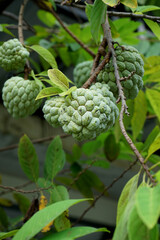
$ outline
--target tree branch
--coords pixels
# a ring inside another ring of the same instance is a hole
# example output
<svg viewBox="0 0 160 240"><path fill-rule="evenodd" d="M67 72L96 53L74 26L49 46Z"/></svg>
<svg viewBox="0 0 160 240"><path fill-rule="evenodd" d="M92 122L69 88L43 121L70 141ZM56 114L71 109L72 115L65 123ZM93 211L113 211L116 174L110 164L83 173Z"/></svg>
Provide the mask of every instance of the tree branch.
<svg viewBox="0 0 160 240"><path fill-rule="evenodd" d="M41 8L52 13L53 15L64 29L80 46L94 58L95 56L94 52L93 52L82 42L70 31L62 21L55 11L54 12L53 8L49 8L43 1L39 0L34 0L34 3L35 1L37 5Z"/></svg>
<svg viewBox="0 0 160 240"><path fill-rule="evenodd" d="M42 188L31 190L26 190L18 189L14 187L10 186L6 186L0 185L0 188L7 190L18 192L25 194L33 193L40 192L44 190L47 190L52 187L53 186L51 186L47 188Z"/></svg>
<svg viewBox="0 0 160 240"><path fill-rule="evenodd" d="M32 143L40 143L44 142L49 141L55 138L57 136L48 136L50 137L46 137L32 140ZM18 148L18 144L14 144L6 147L0 148L0 152L2 152ZM59 136L62 138L65 138L71 136L67 134L63 134Z"/></svg>
<svg viewBox="0 0 160 240"><path fill-rule="evenodd" d="M121 79L119 75L115 52L113 44L113 40L112 38L111 31L108 19L108 15L106 15L106 19L105 24L103 24L104 35L107 37L108 46L108 50L111 54L114 68L114 72L118 89L119 91L119 99L122 103L122 104L119 117L119 122L121 130L122 133L128 143L138 159L147 175L154 186L156 183L153 177L150 173L148 166L144 163L144 159L143 158L127 133L123 122L123 115L124 113L128 115L129 115L128 111L128 107L126 103L126 99L124 95L123 89L121 83Z"/></svg>
<svg viewBox="0 0 160 240"><path fill-rule="evenodd" d="M131 163L129 167L125 170L116 178L112 181L112 183L105 187L103 191L96 197L94 199L91 205L87 208L86 209L79 218L73 225L75 226L76 224L80 222L90 209L92 209L95 205L95 204L105 193L107 191L117 182L133 167L137 162L138 161L137 159L132 163Z"/></svg>

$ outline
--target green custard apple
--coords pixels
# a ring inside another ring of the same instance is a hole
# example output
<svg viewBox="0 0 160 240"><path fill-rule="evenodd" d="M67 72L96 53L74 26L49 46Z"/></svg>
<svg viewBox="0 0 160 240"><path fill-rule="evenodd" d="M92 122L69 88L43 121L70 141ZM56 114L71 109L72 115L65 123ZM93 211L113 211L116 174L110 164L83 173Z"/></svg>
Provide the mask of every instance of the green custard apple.
<svg viewBox="0 0 160 240"><path fill-rule="evenodd" d="M90 76L91 71L93 63L93 61L87 61L77 64L75 68L74 69L73 73L74 81L75 85L79 88L82 87L82 86L87 80Z"/></svg>
<svg viewBox="0 0 160 240"><path fill-rule="evenodd" d="M42 102L42 100L35 100L37 96L41 89L41 87L34 81L28 80L24 80L24 78L16 76L11 78L6 81L2 90L2 96L4 105L7 109L10 114L15 118L23 118L29 115L32 115L40 106Z"/></svg>
<svg viewBox="0 0 160 240"><path fill-rule="evenodd" d="M60 126L60 125L58 121L59 115L59 110L62 105L65 101L65 98L63 97L56 97L58 96L54 97L46 101L44 105L42 110L44 114L44 117L49 124L54 127L56 127Z"/></svg>
<svg viewBox="0 0 160 240"><path fill-rule="evenodd" d="M58 120L64 131L65 132L70 134L79 141L86 140L90 140L95 138L101 133L107 130L113 126L117 117L119 113L117 107L113 101L111 101L110 97L105 97L97 91L89 89L79 88L74 91L66 97L65 102L61 107L59 111L59 116Z"/></svg>
<svg viewBox="0 0 160 240"><path fill-rule="evenodd" d="M20 43L18 39L14 38L16 39L12 39L5 42L0 47L0 65L3 69L7 71L16 70L21 70L23 69L27 59L28 59L29 55L29 53L26 48L25 49L21 43Z"/></svg>
<svg viewBox="0 0 160 240"><path fill-rule="evenodd" d="M117 61L118 68L120 77L127 77L133 72L134 72L132 76L128 79L124 81L121 82L124 92L125 95L127 99L134 99L137 95L139 91L143 86L143 82L142 78L144 73L144 63L138 51L138 50L131 46L121 46L123 47L117 46L115 50ZM106 64L104 68L99 74L96 81L108 84L110 88L110 90L113 94L116 99L118 98L118 90L114 73L114 67L112 61L112 57L109 62L109 63ZM87 81L88 77L82 80L84 81L83 82L77 79L83 78L87 74L85 73L83 77L83 67L81 67L82 63L76 66L74 72L78 68L77 77L74 73L75 78L74 79L76 86L78 81L81 86ZM88 72L89 76L92 68L92 66L91 61L87 61L89 62L84 62L86 66L88 66Z"/></svg>

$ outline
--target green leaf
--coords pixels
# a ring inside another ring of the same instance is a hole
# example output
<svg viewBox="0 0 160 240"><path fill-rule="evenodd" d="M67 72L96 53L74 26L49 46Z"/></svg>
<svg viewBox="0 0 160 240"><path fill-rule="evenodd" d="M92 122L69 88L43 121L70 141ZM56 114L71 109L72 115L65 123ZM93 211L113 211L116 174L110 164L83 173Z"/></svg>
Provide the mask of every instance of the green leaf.
<svg viewBox="0 0 160 240"><path fill-rule="evenodd" d="M91 33L93 38L96 43L98 43L100 30L101 29L101 25L104 21L105 16L107 7L102 1L103 0L95 0L93 7L91 11L90 21L91 27Z"/></svg>
<svg viewBox="0 0 160 240"><path fill-rule="evenodd" d="M23 215L25 215L27 212L30 206L30 200L26 197L21 194L17 193L14 193L13 196L18 204L19 207Z"/></svg>
<svg viewBox="0 0 160 240"><path fill-rule="evenodd" d="M31 181L36 182L39 176L39 164L37 155L34 147L32 143L28 137L29 136L25 135L22 137L21 138L19 142L18 151L19 164L20 162L21 167L26 175Z"/></svg>
<svg viewBox="0 0 160 240"><path fill-rule="evenodd" d="M147 109L147 105L144 92L143 91L139 91L139 93L137 97L135 98L134 103L134 111L133 116L131 122L132 129L133 133L133 138L136 139L143 127L146 119Z"/></svg>
<svg viewBox="0 0 160 240"><path fill-rule="evenodd" d="M145 6L140 6L136 8L135 12L141 12L142 13L150 11L159 10L160 8L160 7L152 5L145 5L147 6L143 5Z"/></svg>
<svg viewBox="0 0 160 240"><path fill-rule="evenodd" d="M148 186L140 186L137 191L136 194L136 208L139 216L145 225L150 229L152 229L156 224L160 215L160 203L159 205L160 199L160 185L154 186L156 187L151 188Z"/></svg>
<svg viewBox="0 0 160 240"><path fill-rule="evenodd" d="M160 106L160 92L152 89L147 89L146 91L146 95L153 109L159 120L160 122L160 110L159 112Z"/></svg>
<svg viewBox="0 0 160 240"><path fill-rule="evenodd" d="M91 14L93 6L93 4L88 4L86 1L86 5L85 12L89 21L90 21Z"/></svg>
<svg viewBox="0 0 160 240"><path fill-rule="evenodd" d="M117 5L120 1L121 0L103 0L104 3L112 7Z"/></svg>
<svg viewBox="0 0 160 240"><path fill-rule="evenodd" d="M51 197L51 202L53 203L58 202L60 201L69 199L69 195L67 189L63 186L54 186L53 190L52 188ZM71 224L69 219L68 218L68 211L64 211L66 212L63 212L60 216L55 219L54 224L55 227L57 232L58 232L62 231L71 227Z"/></svg>
<svg viewBox="0 0 160 240"><path fill-rule="evenodd" d="M36 100L52 96L57 95L63 91L59 88L55 86L53 87L49 87L42 89L39 93L36 98Z"/></svg>
<svg viewBox="0 0 160 240"><path fill-rule="evenodd" d="M13 230L9 232L0 232L0 240L1 240L14 236L17 232L19 230Z"/></svg>
<svg viewBox="0 0 160 240"><path fill-rule="evenodd" d="M76 239L80 237L86 236L88 234L99 232L110 232L105 228L101 228L97 229L92 227L73 227L71 228L58 233L50 234L50 235L43 238L42 240L53 240L51 239L58 240L72 240Z"/></svg>
<svg viewBox="0 0 160 240"><path fill-rule="evenodd" d="M69 86L69 83L70 81L60 70L56 69L49 69L48 71L48 75L51 81L63 91L64 91L68 90Z"/></svg>
<svg viewBox="0 0 160 240"><path fill-rule="evenodd" d="M46 49L41 46L37 45L32 45L34 46L28 47L30 48L39 54L45 61L49 63L52 68L58 68L57 65L56 61L53 55Z"/></svg>
<svg viewBox="0 0 160 240"><path fill-rule="evenodd" d="M136 8L137 6L137 0L120 0L121 3L131 8Z"/></svg>
<svg viewBox="0 0 160 240"><path fill-rule="evenodd" d="M132 196L129 201L124 211L122 217L121 215L120 221L119 221L117 226L116 227L113 238L111 239L114 240L128 240L128 239L127 235L128 237L127 225L130 214L133 208L135 203L134 198L134 196Z"/></svg>
<svg viewBox="0 0 160 240"><path fill-rule="evenodd" d="M119 141L117 144L114 134L111 133L110 136L109 134L105 140L104 145L104 152L107 159L112 162L112 161L116 160L120 152L120 145Z"/></svg>
<svg viewBox="0 0 160 240"><path fill-rule="evenodd" d="M139 174L136 175L129 180L123 189L118 202L117 213L117 221L116 219L117 224L118 224L128 204L130 200L133 196L135 193L137 189L138 180L139 178Z"/></svg>
<svg viewBox="0 0 160 240"><path fill-rule="evenodd" d="M74 199L70 200L66 200L54 203L48 206L34 214L21 228L16 234L13 239L14 240L28 240L30 239L43 229L44 227L52 221L54 220L65 211L70 207L78 203L88 200L89 199Z"/></svg>
<svg viewBox="0 0 160 240"><path fill-rule="evenodd" d="M0 229L6 230L8 228L9 224L8 216L7 215L5 211L1 206L0 209Z"/></svg>
<svg viewBox="0 0 160 240"><path fill-rule="evenodd" d="M15 38L16 36L10 31L9 31L7 27L11 25L7 24L0 24L0 32L5 32L5 33L10 35Z"/></svg>
<svg viewBox="0 0 160 240"><path fill-rule="evenodd" d="M49 12L43 10L39 10L37 13L38 18L46 25L49 27L53 27L53 26L56 22L56 20L54 16Z"/></svg>
<svg viewBox="0 0 160 240"><path fill-rule="evenodd" d="M146 156L146 160L155 152L160 149L160 134L158 134L158 135L152 143L149 148L147 158Z"/></svg>
<svg viewBox="0 0 160 240"><path fill-rule="evenodd" d="M65 163L65 152L64 154L61 138L58 136L56 136L52 141L49 146L47 150L46 159L45 158L44 174L46 179L52 181L53 179L57 174L63 167Z"/></svg>
<svg viewBox="0 0 160 240"><path fill-rule="evenodd" d="M158 24L159 23L153 22L153 21L148 19L144 19L144 20L148 26L158 39L160 40L160 28Z"/></svg>
<svg viewBox="0 0 160 240"><path fill-rule="evenodd" d="M158 126L156 126L150 133L144 143L142 150L144 152L148 150L150 146L153 142L157 136L159 134L160 130Z"/></svg>
<svg viewBox="0 0 160 240"><path fill-rule="evenodd" d="M147 226L143 223L139 217L138 213L137 212L136 207L134 207L130 215L127 228L128 228L128 232L129 240L135 240L135 236L136 236L136 240L144 240L142 239L149 240L158 240L159 231L158 230L158 225L157 225L152 229L151 230L147 228Z"/></svg>
<svg viewBox="0 0 160 240"><path fill-rule="evenodd" d="M68 90L63 92L59 94L59 96L63 96L61 97L68 95L77 89L77 88L78 87L74 86L68 89Z"/></svg>

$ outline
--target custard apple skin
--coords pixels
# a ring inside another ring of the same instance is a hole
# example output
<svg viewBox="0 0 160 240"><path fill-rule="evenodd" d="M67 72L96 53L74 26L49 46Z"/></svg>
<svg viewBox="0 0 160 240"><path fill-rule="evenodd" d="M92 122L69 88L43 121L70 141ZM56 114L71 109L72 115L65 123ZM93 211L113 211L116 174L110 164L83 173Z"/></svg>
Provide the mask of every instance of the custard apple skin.
<svg viewBox="0 0 160 240"><path fill-rule="evenodd" d="M128 77L133 71L135 72L132 77L126 80L121 82L124 92L126 99L134 99L137 95L139 91L143 86L143 82L142 78L144 73L144 63L138 51L138 50L131 46L127 46L123 45L122 47L119 46L115 48L115 50L119 72L120 77ZM107 83L110 88L110 90L113 94L116 99L118 98L118 90L114 73L114 67L112 61L112 57L109 62L109 63L106 64L104 68L99 74L96 81L103 83ZM76 76L74 80L76 85L77 84L77 79L84 78L83 81L78 81L81 86L78 87L80 87L87 81L88 77L85 78L86 74L83 77L81 71L79 71L81 75ZM88 61L88 65L87 64L87 62L84 62L86 66L87 66L88 66L88 74L90 77L90 73L92 68L93 63L92 61ZM80 69L80 64L79 64L74 68L76 69ZM90 65L90 70L89 68Z"/></svg>
<svg viewBox="0 0 160 240"><path fill-rule="evenodd" d="M66 97L65 102L61 107L59 111L60 111L58 120L64 131L65 132L71 134L74 138L78 140L78 141L89 140L96 138L99 134L107 130L113 126L118 115L119 114L117 106L108 98L103 97L102 94L94 90L89 89L79 88L74 91L68 96Z"/></svg>
<svg viewBox="0 0 160 240"><path fill-rule="evenodd" d="M111 101L115 103L116 103L116 100L113 94L110 90L110 88L106 83L102 82L103 83L97 82L96 83L91 85L89 89L94 90L98 92L104 96L106 98L110 98Z"/></svg>
<svg viewBox="0 0 160 240"><path fill-rule="evenodd" d="M61 97L54 97L46 101L44 105L42 110L44 114L44 117L49 124L54 127L56 127L60 126L59 121L58 123L59 114L59 110L62 105L65 101L65 98Z"/></svg>
<svg viewBox="0 0 160 240"><path fill-rule="evenodd" d="M23 69L27 59L28 59L29 55L29 52L23 46L19 41L19 40L15 38L16 39L7 40L9 41L4 42L2 46L0 46L0 65L3 69L7 71L16 70L21 70Z"/></svg>
<svg viewBox="0 0 160 240"><path fill-rule="evenodd" d="M91 68L92 70L93 61L87 61L77 64L75 68L74 67L73 76L75 85L79 88L82 87L82 86L87 80L90 76Z"/></svg>
<svg viewBox="0 0 160 240"><path fill-rule="evenodd" d="M34 100L37 96L41 89L41 87L33 81L27 80L25 80L21 77L16 76L11 78L6 81L2 90L2 97L4 105L7 109L10 114L15 118L23 118L29 115L32 115L40 106L42 102L42 100Z"/></svg>
<svg viewBox="0 0 160 240"><path fill-rule="evenodd" d="M123 46L121 47L118 46L115 50L117 62L118 70L119 68L119 73L120 77L128 77L133 71L135 72L132 77L126 80L121 82L124 92L125 97L128 99L134 99L137 95L139 91L143 86L143 82L142 78L144 73L144 63L138 51L138 50L133 47L129 46ZM114 67L112 62L112 58L111 58L108 64L106 64L104 68L99 74L97 78L98 82L104 82L108 84L116 99L117 97L118 99L118 89L116 84L116 80L114 74Z"/></svg>

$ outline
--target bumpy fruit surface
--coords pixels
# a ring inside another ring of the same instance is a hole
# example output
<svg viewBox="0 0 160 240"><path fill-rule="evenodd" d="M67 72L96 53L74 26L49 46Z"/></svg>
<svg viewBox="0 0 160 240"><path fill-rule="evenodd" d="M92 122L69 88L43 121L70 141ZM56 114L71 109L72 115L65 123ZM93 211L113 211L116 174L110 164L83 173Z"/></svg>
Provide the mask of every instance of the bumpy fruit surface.
<svg viewBox="0 0 160 240"><path fill-rule="evenodd" d="M135 72L132 77L131 77L127 80L121 82L122 86L124 90L124 93L127 99L134 99L137 95L139 91L143 86L143 82L142 78L144 73L144 67L143 69L144 64L142 59L138 51L134 47L128 46L124 46L123 45L124 49L118 46L115 50L119 72L120 77L127 77L133 72ZM99 73L98 77L98 81L103 82L103 81L108 84L115 97L118 98L118 90L114 73L114 67L112 61L112 59L110 59L109 63L105 65L105 68Z"/></svg>
<svg viewBox="0 0 160 240"><path fill-rule="evenodd" d="M96 82L96 83L91 85L89 89L97 91L97 92L102 94L105 98L110 98L111 101L115 103L116 103L116 100L113 94L109 89L110 89L108 85L104 83Z"/></svg>
<svg viewBox="0 0 160 240"><path fill-rule="evenodd" d="M2 46L0 46L0 65L3 69L7 71L14 70L19 70L23 69L26 61L29 56L29 52L25 49L19 41L18 39L12 39L5 42L4 42Z"/></svg>
<svg viewBox="0 0 160 240"><path fill-rule="evenodd" d="M82 87L82 86L90 76L91 68L92 70L93 61L86 61L78 64L77 65L74 69L73 74L75 84L78 88Z"/></svg>
<svg viewBox="0 0 160 240"><path fill-rule="evenodd" d="M32 114L40 107L42 101L40 100L35 100L40 90L40 86L35 83L34 81L26 80L20 77L12 77L6 81L2 90L2 96L4 105L7 109L10 114L15 118L22 118Z"/></svg>
<svg viewBox="0 0 160 240"><path fill-rule="evenodd" d="M55 97L51 98L52 99L46 101L44 105L42 110L44 114L44 117L48 123L54 127L56 127L60 125L58 121L59 115L59 110L62 105L65 101L66 100L62 97Z"/></svg>
<svg viewBox="0 0 160 240"><path fill-rule="evenodd" d="M102 94L94 90L89 89L79 88L74 91L68 96L66 97L65 102L60 109L60 114L58 120L63 129L67 133L72 134L73 137L79 141L86 140L94 139L96 137L101 133L107 130L113 126L118 115L118 109L116 105L112 102L110 98L106 98L102 96Z"/></svg>
<svg viewBox="0 0 160 240"><path fill-rule="evenodd" d="M137 95L139 91L143 86L143 82L142 78L144 73L144 67L143 69L144 64L142 59L138 51L134 47L128 46L121 46L123 47L118 46L115 50L119 72L120 77L127 77L133 72L134 72L133 76L126 80L121 82L122 86L124 90L124 93L127 99L134 99ZM114 73L114 67L112 62L112 58L111 58L108 64L106 64L104 68L99 74L97 78L98 83L99 82L105 82L110 87L110 91L112 91L115 98L118 98L118 90ZM88 65L89 66L90 66L90 71L88 68L89 74L90 74L92 66L93 65ZM82 86L87 79L88 78L85 78L83 83L81 81ZM82 72L80 72L80 75L82 75ZM89 64L91 64L90 60ZM85 62L86 66L87 64L86 62ZM78 68L78 66L75 67Z"/></svg>

